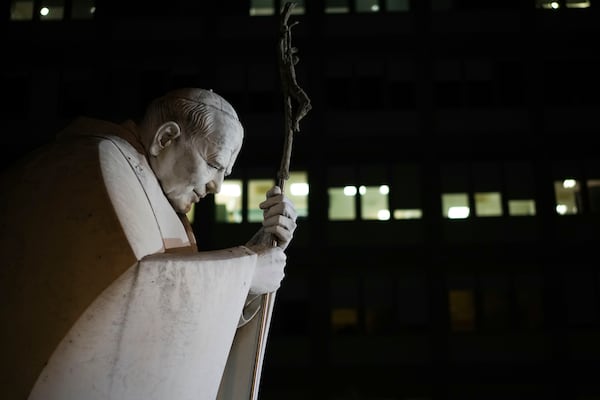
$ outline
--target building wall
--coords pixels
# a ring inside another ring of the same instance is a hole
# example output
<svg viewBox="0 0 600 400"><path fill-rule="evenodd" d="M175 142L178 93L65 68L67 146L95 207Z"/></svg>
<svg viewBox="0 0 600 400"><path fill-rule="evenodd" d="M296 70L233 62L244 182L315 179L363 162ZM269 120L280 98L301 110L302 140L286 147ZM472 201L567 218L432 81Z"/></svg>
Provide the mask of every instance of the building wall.
<svg viewBox="0 0 600 400"><path fill-rule="evenodd" d="M295 141L291 168L307 171L310 186L309 215L300 219L295 241L288 251L287 277L278 295L263 375L262 398L360 399L535 398L598 399L600 390L593 372L600 362L600 277L595 256L599 226L597 184L600 162L593 141L598 130L598 57L594 42L599 26L595 1L589 8L568 8L565 0L557 10L534 7L549 2L408 2L406 11L390 12L392 2L381 2L379 12L361 13L359 3L350 2L348 14L322 13L325 2L310 2L293 33L299 51L298 78L314 104ZM247 137L233 179L274 178L279 162L283 123L276 54L277 16L253 17L246 12L251 4L205 9L184 1L166 5L157 2L142 11L132 4L126 9L98 2L95 17L89 20L7 21L3 43L2 80L8 102L2 110L6 132L13 132L13 151L3 160L4 166L32 148L47 141L73 117L84 114L117 120L140 115L147 100L168 89L188 85L212 88L232 101L246 127ZM330 221L328 188L343 185L376 185L388 183L390 207L421 209L420 219ZM215 248L245 242L258 226L254 223L224 224L216 222L211 198L198 205L194 225L201 247ZM442 193L464 193L473 212L479 193L500 192L502 215L457 220L444 218ZM557 214L554 184L568 178L579 181L576 214ZM535 215L510 216L509 199L535 199Z"/></svg>

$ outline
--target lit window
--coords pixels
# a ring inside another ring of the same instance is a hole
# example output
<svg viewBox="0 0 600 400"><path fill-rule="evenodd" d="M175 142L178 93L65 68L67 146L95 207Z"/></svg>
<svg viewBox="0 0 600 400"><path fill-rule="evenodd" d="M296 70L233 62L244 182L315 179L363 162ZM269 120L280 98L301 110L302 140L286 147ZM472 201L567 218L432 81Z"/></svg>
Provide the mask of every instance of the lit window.
<svg viewBox="0 0 600 400"><path fill-rule="evenodd" d="M274 15L275 13L274 0L251 0L251 4L249 12L250 16L263 16Z"/></svg>
<svg viewBox="0 0 600 400"><path fill-rule="evenodd" d="M40 15L40 20L62 20L64 15L64 0L62 1L42 1L41 7L39 11Z"/></svg>
<svg viewBox="0 0 600 400"><path fill-rule="evenodd" d="M503 164L504 186L503 192L507 199L508 213L511 216L536 216L536 207L535 194L533 189L535 186L534 182L532 164L525 162L508 162Z"/></svg>
<svg viewBox="0 0 600 400"><path fill-rule="evenodd" d="M388 202L389 187L385 184L380 186L360 186L359 189L361 205L361 215L364 220L390 220L390 214Z"/></svg>
<svg viewBox="0 0 600 400"><path fill-rule="evenodd" d="M254 179L248 181L247 216L248 222L263 222L263 212L258 205L266 200L266 194L273 186L275 182L271 179Z"/></svg>
<svg viewBox="0 0 600 400"><path fill-rule="evenodd" d="M555 207L556 211L559 215L567 215L578 214L580 211L579 203L580 199L580 186L578 181L574 179L566 179L561 181L555 181L554 184L556 203Z"/></svg>
<svg viewBox="0 0 600 400"><path fill-rule="evenodd" d="M560 8L560 4L559 0L536 0L536 8L555 10Z"/></svg>
<svg viewBox="0 0 600 400"><path fill-rule="evenodd" d="M193 203L191 209L186 214L186 216L190 223L193 223L194 219L195 211L195 203Z"/></svg>
<svg viewBox="0 0 600 400"><path fill-rule="evenodd" d="M536 207L535 200L531 199L524 199L520 200L508 200L508 211L510 216L532 216L536 215Z"/></svg>
<svg viewBox="0 0 600 400"><path fill-rule="evenodd" d="M222 185L219 193L215 194L215 211L216 215L214 219L218 222L229 223L242 223L242 180L225 180Z"/></svg>
<svg viewBox="0 0 600 400"><path fill-rule="evenodd" d="M325 13L331 14L340 13L348 13L349 9L348 0L326 0L325 5Z"/></svg>
<svg viewBox="0 0 600 400"><path fill-rule="evenodd" d="M302 171L303 172L290 172L289 178L286 183L285 189L285 194L294 204L298 217L308 217L308 203L309 187L306 172Z"/></svg>
<svg viewBox="0 0 600 400"><path fill-rule="evenodd" d="M561 4L560 0L536 0L536 8L546 9L551 10L556 10L560 8ZM568 8L591 8L591 1L587 0L566 0L564 5Z"/></svg>
<svg viewBox="0 0 600 400"><path fill-rule="evenodd" d="M502 216L502 205L501 194L498 192L480 192L474 194L475 208L475 212L476 216L480 217L495 216Z"/></svg>
<svg viewBox="0 0 600 400"><path fill-rule="evenodd" d="M403 219L421 219L422 217L422 210L420 209L395 209L393 213L393 218L398 220Z"/></svg>
<svg viewBox="0 0 600 400"><path fill-rule="evenodd" d="M329 212L328 210L329 220L354 220L356 217L356 212L355 199L357 192L357 188L354 186L348 186L344 187L333 187L328 189L329 201Z"/></svg>
<svg viewBox="0 0 600 400"><path fill-rule="evenodd" d="M11 20L19 21L20 20L32 20L33 14L33 0L13 0L11 6Z"/></svg>
<svg viewBox="0 0 600 400"><path fill-rule="evenodd" d="M588 8L591 6L591 2L588 0L566 0L566 7L569 8Z"/></svg>
<svg viewBox="0 0 600 400"><path fill-rule="evenodd" d="M446 193L442 195L442 213L445 218L454 219L463 219L469 217L470 211L468 197L467 193Z"/></svg>
<svg viewBox="0 0 600 400"><path fill-rule="evenodd" d="M379 0L356 0L356 11L360 13L374 13L379 11Z"/></svg>
<svg viewBox="0 0 600 400"><path fill-rule="evenodd" d="M421 197L420 170L418 166L414 164L398 164L393 167L391 175L391 186L394 192L390 199L390 206L393 211L393 218L397 220L412 219L422 219L422 210L419 206L422 204Z"/></svg>
<svg viewBox="0 0 600 400"><path fill-rule="evenodd" d="M450 319L452 331L472 331L475 327L475 313L474 296L472 290L449 290L449 305Z"/></svg>

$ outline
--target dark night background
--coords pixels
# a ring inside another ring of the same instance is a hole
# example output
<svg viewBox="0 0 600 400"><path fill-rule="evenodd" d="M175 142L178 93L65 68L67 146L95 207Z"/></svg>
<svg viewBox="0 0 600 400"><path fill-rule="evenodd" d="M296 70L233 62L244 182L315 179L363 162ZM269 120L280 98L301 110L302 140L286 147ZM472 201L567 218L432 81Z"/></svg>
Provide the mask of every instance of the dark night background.
<svg viewBox="0 0 600 400"><path fill-rule="evenodd" d="M422 399L600 399L600 269L596 258L600 237L600 158L595 144L600 126L600 57L597 44L600 2L577 0L544 1L379 0L309 1L291 18L301 23L292 32L299 52L298 79L314 105L294 142L292 169L306 171L310 188L308 217L300 218L295 240L288 250L287 276L277 297L263 372L260 399ZM280 9L280 1L199 2L38 0L9 2L2 8L2 71L4 140L3 169L32 149L47 142L74 117L84 115L118 121L140 115L147 101L172 88L194 86L214 89L233 104L246 128L246 140L232 179L275 178L283 141L283 111L277 63L278 15L250 15L250 9ZM331 221L329 187L389 184L390 209L419 209L423 216L413 219L369 220L359 212L353 221ZM193 227L204 250L244 243L257 228L256 223L224 224L216 222L213 198L199 203ZM444 193L465 193L471 211L477 206L478 193L501 193L501 215L448 219L442 213ZM571 212L559 214L556 183L568 178L577 181ZM511 199L534 200L536 211L527 216L511 214ZM31 3L34 12L21 20L14 19L15 4ZM59 19L40 18L38 11L45 6L64 11ZM79 14L83 2L96 8L93 15ZM334 4L345 10L336 14L323 11Z"/></svg>

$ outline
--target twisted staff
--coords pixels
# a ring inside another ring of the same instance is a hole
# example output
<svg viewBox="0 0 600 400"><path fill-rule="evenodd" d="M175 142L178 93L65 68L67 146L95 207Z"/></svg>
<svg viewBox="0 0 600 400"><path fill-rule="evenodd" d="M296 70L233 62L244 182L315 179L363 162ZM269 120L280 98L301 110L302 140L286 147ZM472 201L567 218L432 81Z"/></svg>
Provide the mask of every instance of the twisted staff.
<svg viewBox="0 0 600 400"><path fill-rule="evenodd" d="M286 181L289 177L289 171L294 133L300 132L299 123L312 108L310 99L297 82L295 70L295 66L299 60L296 54L298 50L292 46L292 34L291 30L298 22L287 25L292 10L296 3L292 2L286 2L281 12L280 23L280 37L278 50L279 70L284 100L285 122L285 135L283 152L280 167L277 174L278 184L283 194ZM264 294L263 304L264 310L261 315L260 328L253 380L251 398L256 399L258 395L258 390L267 336L275 298L275 292ZM273 246L278 245L273 238ZM294 106L294 99L297 104Z"/></svg>
<svg viewBox="0 0 600 400"><path fill-rule="evenodd" d="M289 169L294 133L300 132L299 122L312 108L310 100L306 93L299 85L296 78L295 67L299 60L296 54L298 50L292 46L292 38L291 29L300 22L297 21L288 26L289 16L296 3L288 2L284 6L281 16L279 49L279 68L281 84L284 97L285 127L286 134L284 144L284 148L280 168L278 172L278 184L283 192L285 182L289 177ZM298 102L295 108L292 100Z"/></svg>

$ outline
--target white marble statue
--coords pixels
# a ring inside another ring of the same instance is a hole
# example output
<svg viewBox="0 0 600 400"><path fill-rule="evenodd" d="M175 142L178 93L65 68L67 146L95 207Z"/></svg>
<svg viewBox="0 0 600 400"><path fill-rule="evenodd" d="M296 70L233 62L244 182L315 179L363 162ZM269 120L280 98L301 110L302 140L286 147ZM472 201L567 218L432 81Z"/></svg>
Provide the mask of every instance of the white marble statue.
<svg viewBox="0 0 600 400"><path fill-rule="evenodd" d="M204 196L218 192L225 177L231 172L243 142L243 128L233 107L214 91L192 88L171 91L150 104L141 122L127 121L121 124L83 118L74 121L51 143L38 150L2 173L0 203L0 248L2 260L0 271L0 343L2 347L0 384L3 399L84 400L214 399L237 398L248 389L234 387L249 385L247 366L252 364L252 333L244 331L260 307L262 294L277 290L283 280L287 249L296 228L296 213L292 202L274 185L260 207L264 209L264 220L259 232L244 245L215 251L199 251L185 213Z"/></svg>

